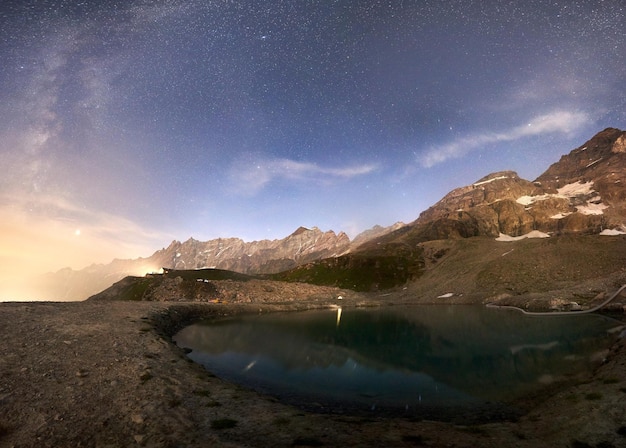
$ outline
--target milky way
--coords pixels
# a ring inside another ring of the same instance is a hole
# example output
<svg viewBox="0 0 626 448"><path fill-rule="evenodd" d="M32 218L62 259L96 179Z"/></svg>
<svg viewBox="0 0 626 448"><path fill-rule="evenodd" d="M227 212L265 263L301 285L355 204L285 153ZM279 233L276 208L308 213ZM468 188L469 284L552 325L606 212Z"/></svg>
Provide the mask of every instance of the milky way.
<svg viewBox="0 0 626 448"><path fill-rule="evenodd" d="M245 239L282 238L301 225L348 232L351 236L376 224L387 225L399 220L411 221L452 188L468 184L493 171L511 169L532 180L561 156L607 126L626 128L626 8L623 1L211 1L8 1L0 6L0 152L3 174L0 179L0 207L3 212L1 265L29 266L36 258L44 269L83 265L116 257L147 255L174 239L239 236Z"/></svg>

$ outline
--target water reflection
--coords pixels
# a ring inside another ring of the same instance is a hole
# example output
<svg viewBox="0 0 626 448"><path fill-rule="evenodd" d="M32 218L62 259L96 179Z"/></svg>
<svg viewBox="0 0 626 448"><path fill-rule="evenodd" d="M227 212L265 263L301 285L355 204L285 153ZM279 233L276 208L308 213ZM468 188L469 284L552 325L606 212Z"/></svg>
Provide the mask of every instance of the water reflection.
<svg viewBox="0 0 626 448"><path fill-rule="evenodd" d="M542 386L589 369L595 354L609 346L611 337L608 331L616 325L601 316L591 315L551 318L528 317L517 313L476 307L419 306L378 309L341 309L299 313L284 313L245 317L189 326L174 337L178 345L193 349L189 356L217 375L291 401L323 403L326 407L388 409L449 408L468 405L481 406L488 402L508 402Z"/></svg>

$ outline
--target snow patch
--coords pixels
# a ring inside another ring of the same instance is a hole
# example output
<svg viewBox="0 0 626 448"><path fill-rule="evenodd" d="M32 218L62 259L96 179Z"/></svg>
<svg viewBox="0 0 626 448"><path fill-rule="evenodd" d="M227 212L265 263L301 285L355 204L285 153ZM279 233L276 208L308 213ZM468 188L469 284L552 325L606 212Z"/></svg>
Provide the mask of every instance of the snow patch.
<svg viewBox="0 0 626 448"><path fill-rule="evenodd" d="M482 185L493 182L493 181L505 179L509 178L509 176L497 176L499 177L494 177L494 178L479 182L473 184L474 187Z"/></svg>
<svg viewBox="0 0 626 448"><path fill-rule="evenodd" d="M604 209L609 207L601 203L597 204L593 203L588 203L587 205L581 206L577 206L576 209L579 213L586 215L602 215Z"/></svg>
<svg viewBox="0 0 626 448"><path fill-rule="evenodd" d="M454 296L454 293L446 293L444 294L437 297L438 298L449 298Z"/></svg>
<svg viewBox="0 0 626 448"><path fill-rule="evenodd" d="M608 236L612 236L625 235L626 233L626 232L616 229L605 229L598 235Z"/></svg>
<svg viewBox="0 0 626 448"><path fill-rule="evenodd" d="M562 219L572 214L571 212L566 212L568 213L559 213L550 217L552 219Z"/></svg>
<svg viewBox="0 0 626 448"><path fill-rule="evenodd" d="M580 195L585 195L590 194L594 191L592 187L593 187L593 182L582 183L579 181L574 183L565 185L561 188L557 189L559 195L563 197L574 197Z"/></svg>
<svg viewBox="0 0 626 448"><path fill-rule="evenodd" d="M527 206L532 204L535 202L544 200L548 199L551 195L545 194L544 195L530 196L526 195L521 197L516 200L516 202L522 205Z"/></svg>
<svg viewBox="0 0 626 448"><path fill-rule="evenodd" d="M577 198L586 200L586 204L575 207L578 212L587 215L601 215L608 206L601 203L601 198L593 189L593 182L583 183L579 181L574 183L565 185L557 190L557 194L546 194L534 196L522 196L515 201L521 205L528 206L536 202L546 200L550 198L559 198L568 199ZM550 217L553 219L562 219L570 213L560 213ZM594 195L590 200L584 197Z"/></svg>
<svg viewBox="0 0 626 448"><path fill-rule="evenodd" d="M595 192L593 189L593 182L582 183L580 182L574 182L576 183L569 184L557 189L558 194L546 194L534 196L522 196L516 200L519 203L526 206L538 201L545 200L554 197L567 199L583 195L589 195Z"/></svg>
<svg viewBox="0 0 626 448"><path fill-rule="evenodd" d="M514 241L518 241L527 238L547 238L551 236L546 233L534 230L526 234L515 237L510 236L502 233L500 233L498 238L496 238L496 241L510 242Z"/></svg>

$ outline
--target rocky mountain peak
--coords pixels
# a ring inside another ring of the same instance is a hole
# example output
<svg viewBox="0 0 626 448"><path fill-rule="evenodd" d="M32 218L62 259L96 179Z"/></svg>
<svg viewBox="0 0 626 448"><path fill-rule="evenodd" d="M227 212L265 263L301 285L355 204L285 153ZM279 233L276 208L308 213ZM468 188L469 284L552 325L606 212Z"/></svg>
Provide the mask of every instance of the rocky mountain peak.
<svg viewBox="0 0 626 448"><path fill-rule="evenodd" d="M481 185L499 180L510 179L519 179L517 172L509 170L505 170L507 171L502 171L491 173L484 177L480 179L475 183L473 184L474 186Z"/></svg>
<svg viewBox="0 0 626 448"><path fill-rule="evenodd" d="M404 222L399 221L387 227L377 225L367 230L362 232L356 236L352 242L352 247L356 248L365 243L369 241L385 235L390 234L406 226Z"/></svg>
<svg viewBox="0 0 626 448"><path fill-rule="evenodd" d="M515 171L504 171L492 173L469 185L455 189L423 213L412 225L416 240L423 240L478 236L497 236L501 233L511 236L518 236L537 230L547 233L597 233L605 229L626 228L626 132L613 128L607 128L597 134L584 144L562 157L533 182L520 178Z"/></svg>
<svg viewBox="0 0 626 448"><path fill-rule="evenodd" d="M303 226L300 226L290 235L286 238L291 238L291 237L309 233L313 232L314 233L321 233L322 231L316 227L314 227L311 229L308 228Z"/></svg>
<svg viewBox="0 0 626 448"><path fill-rule="evenodd" d="M603 178L609 181L622 180L625 174L626 164L626 132L613 128L608 128L596 134L596 135L579 147L574 149L568 154L562 156L559 161L551 165L537 180L545 189L556 189L568 184L576 182L587 182L592 181L596 182Z"/></svg>
<svg viewBox="0 0 626 448"><path fill-rule="evenodd" d="M458 188L450 192L440 201L422 213L414 224L425 224L440 220L447 221L457 221L469 218L477 223L485 224L485 219L474 219L486 213L492 215L488 221L492 221L485 227L480 225L467 233L461 232L459 236L473 236L481 234L493 235L497 236L502 226L498 224L498 216L502 208L510 207L506 204L513 202L521 196L533 194L537 189L534 184L521 178L513 171L501 171L487 175L470 185ZM517 231L507 227L506 231Z"/></svg>
<svg viewBox="0 0 626 448"><path fill-rule="evenodd" d="M349 252L353 246L347 234L343 232L323 231L316 227L309 228L301 226L288 236L282 239L246 242L238 238L219 238L207 241L201 241L191 238L183 242L175 240L149 257L132 260L118 260L107 265L99 265L77 271L68 268L55 274L48 274L43 281L46 299L63 298L71 300L81 300L113 283L127 275L140 275L163 268L185 270L207 268L216 268L246 274L269 274L284 271L316 260L341 256ZM380 235L395 228L381 228L375 234ZM368 239L364 234L362 240Z"/></svg>
<svg viewBox="0 0 626 448"><path fill-rule="evenodd" d="M167 248L160 249L163 250L170 250L181 246L182 244L181 242L177 240L173 240L169 245Z"/></svg>
<svg viewBox="0 0 626 448"><path fill-rule="evenodd" d="M585 185L588 191L583 199L596 207L595 212L587 215L595 214L596 227L609 228L623 226L626 222L626 131L614 128L608 128L596 134L588 141L568 154L563 156L537 179L547 193L554 194L573 185ZM570 212L590 211L580 207L581 195Z"/></svg>
<svg viewBox="0 0 626 448"><path fill-rule="evenodd" d="M304 233L310 232L311 230L305 227L301 226L300 225L291 235L290 233L289 237L292 237L300 235ZM314 229L316 229L315 227Z"/></svg>

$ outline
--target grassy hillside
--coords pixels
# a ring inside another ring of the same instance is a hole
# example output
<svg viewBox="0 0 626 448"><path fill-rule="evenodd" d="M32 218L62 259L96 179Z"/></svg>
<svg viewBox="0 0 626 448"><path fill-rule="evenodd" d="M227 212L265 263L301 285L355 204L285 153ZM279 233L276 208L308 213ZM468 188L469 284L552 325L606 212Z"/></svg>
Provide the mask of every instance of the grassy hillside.
<svg viewBox="0 0 626 448"><path fill-rule="evenodd" d="M335 258L331 258L308 264L271 276L274 280L303 282L319 285L334 286L362 292L367 291L378 291L400 286L417 279L422 275L424 268L423 250L417 246L412 246L402 243L389 243L370 247L365 250Z"/></svg>
<svg viewBox="0 0 626 448"><path fill-rule="evenodd" d="M451 293L455 302L479 303L501 296L529 296L553 292L556 298L560 293L565 298L578 298L581 303L592 298L600 292L615 289L626 281L626 236L607 237L596 235L581 236L564 236L541 239L528 239L512 242L500 242L490 238L476 238L430 241L419 245L424 250L425 272L417 281L409 283L406 295L416 296L418 301L443 301L438 296Z"/></svg>
<svg viewBox="0 0 626 448"><path fill-rule="evenodd" d="M413 303L483 303L501 299L520 306L545 307L553 300L565 302L574 301L582 305L589 304L600 295L614 290L626 282L626 235L609 237L594 235L581 236L564 236L506 242L484 237L438 240L411 244L405 241L372 245L359 252L304 265L278 274L255 277L217 269L178 271L144 277L128 277L92 298L96 300L162 300L210 301L215 300L240 301L244 298L270 300L301 296L301 292L290 289L306 286L288 285L294 282L311 284L310 288L330 286L362 292L380 292L382 297L394 296L396 300Z"/></svg>
<svg viewBox="0 0 626 448"><path fill-rule="evenodd" d="M230 280L242 282L248 281L256 277L230 271L215 269L202 269L198 270L170 270L163 274L151 274L145 277L128 276L102 292L91 297L92 300L115 300L136 301L147 300L157 289L161 295L163 290L171 290L173 298L194 301L200 296L209 297L218 297L218 292L213 284L208 281Z"/></svg>

